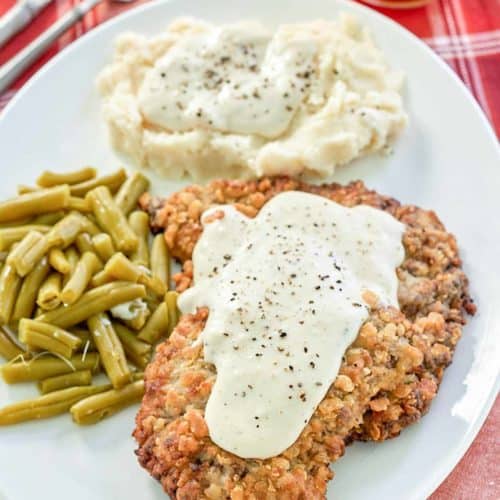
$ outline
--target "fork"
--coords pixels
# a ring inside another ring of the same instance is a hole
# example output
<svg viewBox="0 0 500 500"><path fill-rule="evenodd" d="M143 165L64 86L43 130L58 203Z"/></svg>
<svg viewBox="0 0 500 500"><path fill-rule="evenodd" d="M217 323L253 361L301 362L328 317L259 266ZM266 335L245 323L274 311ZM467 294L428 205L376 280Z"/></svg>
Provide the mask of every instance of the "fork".
<svg viewBox="0 0 500 500"><path fill-rule="evenodd" d="M97 5L106 0L84 0L75 6L63 16L59 19L43 33L29 44L9 61L0 67L0 93L4 92L23 72L45 52L47 48L71 27L83 18L85 14ZM110 0L119 3L131 3L136 0Z"/></svg>

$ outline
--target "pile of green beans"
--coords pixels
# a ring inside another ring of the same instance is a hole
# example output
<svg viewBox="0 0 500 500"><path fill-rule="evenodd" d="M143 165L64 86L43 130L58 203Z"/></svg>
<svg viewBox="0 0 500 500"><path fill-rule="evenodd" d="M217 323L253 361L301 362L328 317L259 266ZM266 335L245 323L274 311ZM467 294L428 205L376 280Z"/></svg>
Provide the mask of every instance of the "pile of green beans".
<svg viewBox="0 0 500 500"><path fill-rule="evenodd" d="M178 320L177 293L170 289L170 256L163 235L151 236L148 215L137 208L138 199L149 187L149 180L138 172L129 175L123 169L98 178L96 168L87 167L68 173L44 172L38 177L36 187L19 186L17 197L0 203L0 354L7 362L0 367L0 375L6 383L36 382L42 396L0 408L0 425L8 425L70 412L77 424L92 424L140 400L144 391L142 372L150 361L156 343L170 334ZM93 376L102 372L108 377L110 384L94 385Z"/></svg>

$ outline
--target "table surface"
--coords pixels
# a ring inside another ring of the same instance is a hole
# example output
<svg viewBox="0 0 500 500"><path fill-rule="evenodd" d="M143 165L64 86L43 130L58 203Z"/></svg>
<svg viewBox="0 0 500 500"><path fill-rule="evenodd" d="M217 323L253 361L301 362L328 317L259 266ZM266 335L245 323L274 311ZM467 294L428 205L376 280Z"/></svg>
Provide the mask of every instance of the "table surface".
<svg viewBox="0 0 500 500"><path fill-rule="evenodd" d="M500 137L500 0L434 0L423 8L404 10L377 9L382 13L391 17L422 38L447 61L473 93ZM492 410L478 436L457 466L430 498L430 500L500 500L500 434L498 430L500 423L500 398L497 398ZM132 4L102 3L66 34L4 94L0 96L0 110L23 84L56 53L87 31L109 18L147 0L137 0ZM0 50L0 65L5 62L75 4L79 0L54 0L33 22L30 26ZM0 0L0 15L13 5L16 0Z"/></svg>

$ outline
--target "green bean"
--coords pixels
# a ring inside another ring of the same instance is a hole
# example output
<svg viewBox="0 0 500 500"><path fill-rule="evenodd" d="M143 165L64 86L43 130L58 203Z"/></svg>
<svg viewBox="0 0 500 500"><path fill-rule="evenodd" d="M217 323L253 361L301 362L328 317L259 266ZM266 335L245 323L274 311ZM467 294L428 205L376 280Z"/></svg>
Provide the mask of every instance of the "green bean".
<svg viewBox="0 0 500 500"><path fill-rule="evenodd" d="M137 310L134 317L129 319L122 319L123 323L132 329L138 331L142 329L146 323L150 315L150 310L146 307Z"/></svg>
<svg viewBox="0 0 500 500"><path fill-rule="evenodd" d="M77 302L69 306L61 306L55 310L44 313L38 319L45 322L56 325L62 328L68 328L77 324L85 320L89 317L108 310L117 305L126 302L139 298L144 298L146 294L144 286L121 281L116 281L90 290L84 293Z"/></svg>
<svg viewBox="0 0 500 500"><path fill-rule="evenodd" d="M72 333L55 326L35 320L24 318L19 322L19 335L21 336L24 331L35 331L51 337L63 343L68 346L75 352L82 344L82 340L77 336Z"/></svg>
<svg viewBox="0 0 500 500"><path fill-rule="evenodd" d="M64 287L61 293L61 298L64 304L74 304L81 296L87 287L93 275L102 268L102 264L96 255L92 252L85 252L80 259L73 274Z"/></svg>
<svg viewBox="0 0 500 500"><path fill-rule="evenodd" d="M71 246L67 248L65 252L65 256L68 261L70 265L70 274L72 274L76 268L76 266L79 260L79 254L77 250L74 246Z"/></svg>
<svg viewBox="0 0 500 500"><path fill-rule="evenodd" d="M162 302L153 313L142 330L138 335L137 338L150 344L157 342L162 335L166 335L168 333L169 321L169 311L166 302Z"/></svg>
<svg viewBox="0 0 500 500"><path fill-rule="evenodd" d="M35 420L47 418L65 413L79 401L105 391L109 391L110 385L105 385L101 386L94 386L72 387L52 392L30 400L27 400L12 404L0 409L0 425L9 425L31 420Z"/></svg>
<svg viewBox="0 0 500 500"><path fill-rule="evenodd" d="M55 247L50 250L48 255L48 259L49 263L55 270L64 275L70 274L71 269L71 265L63 251L59 248Z"/></svg>
<svg viewBox="0 0 500 500"><path fill-rule="evenodd" d="M0 223L0 229L7 228L12 228L27 225L37 225L48 226L47 230L66 215L65 210L57 210L59 211L45 213L32 217L27 217L19 218L15 220L3 223Z"/></svg>
<svg viewBox="0 0 500 500"><path fill-rule="evenodd" d="M120 252L115 254L104 266L104 271L110 276L116 279L120 279L136 283L143 271L134 264Z"/></svg>
<svg viewBox="0 0 500 500"><path fill-rule="evenodd" d="M42 188L38 186L32 186L24 184L18 184L16 189L18 195L22 195L36 192L41 190Z"/></svg>
<svg viewBox="0 0 500 500"><path fill-rule="evenodd" d="M79 252L82 254L86 252L90 252L94 253L94 248L92 243L92 239L88 233L81 233L76 237L75 244Z"/></svg>
<svg viewBox="0 0 500 500"><path fill-rule="evenodd" d="M165 284L167 289L170 289L170 258L167 246L163 234L159 234L154 237L151 250L151 271L153 276L158 278Z"/></svg>
<svg viewBox="0 0 500 500"><path fill-rule="evenodd" d="M88 202L83 198L78 197L70 196L68 207L69 210L73 210L84 213L91 211Z"/></svg>
<svg viewBox="0 0 500 500"><path fill-rule="evenodd" d="M16 227L23 226L29 224L31 224L34 219L31 217L23 217L25 218L16 219L16 220L3 223L0 223L0 230L7 229L18 228Z"/></svg>
<svg viewBox="0 0 500 500"><path fill-rule="evenodd" d="M11 320L12 321L17 321L23 318L27 318L31 317L35 308L37 295L42 284L47 277L50 271L49 263L47 258L43 257L29 274L24 279L18 294Z"/></svg>
<svg viewBox="0 0 500 500"><path fill-rule="evenodd" d="M37 216L31 220L31 224L40 224L45 225L52 226L61 220L67 213L63 210L42 214Z"/></svg>
<svg viewBox="0 0 500 500"><path fill-rule="evenodd" d="M38 191L40 191L40 188L26 185L18 185L17 188L17 194L20 195L31 193Z"/></svg>
<svg viewBox="0 0 500 500"><path fill-rule="evenodd" d="M148 290L147 296L146 296L144 300L146 303L148 307L148 309L152 310L156 309L161 302L164 298L165 297L161 297L161 301L160 299L157 295L152 293Z"/></svg>
<svg viewBox="0 0 500 500"><path fill-rule="evenodd" d="M57 327L31 319L23 318L19 324L19 337L20 341L34 349L42 350L46 350L57 355L57 354L69 359L81 345L81 339L71 333Z"/></svg>
<svg viewBox="0 0 500 500"><path fill-rule="evenodd" d="M68 358L73 354L73 350L49 337L34 331L28 330L19 337L22 342L26 345L30 352L39 351L45 351Z"/></svg>
<svg viewBox="0 0 500 500"><path fill-rule="evenodd" d="M17 260L16 265L16 270L18 274L22 277L26 276L36 265L44 256L50 250L50 246L47 240L47 234L43 238L38 241L26 252Z"/></svg>
<svg viewBox="0 0 500 500"><path fill-rule="evenodd" d="M34 216L43 213L56 211L67 207L69 202L70 193L68 185L56 187L25 194L0 203L0 222L4 222L21 218L27 216Z"/></svg>
<svg viewBox="0 0 500 500"><path fill-rule="evenodd" d="M36 244L27 252L23 256L18 262L16 266L18 274L24 276L31 271L38 261L52 248L58 246L64 248L71 244L75 239L79 233L87 229L89 222L84 216L75 213L71 213L55 224L49 232Z"/></svg>
<svg viewBox="0 0 500 500"><path fill-rule="evenodd" d="M46 232L51 228L49 227L53 225L61 219L67 213L63 210L58 210L60 211L45 213L47 214L41 214L34 217L25 217L17 219L16 220L3 223L0 223L0 229L13 228L17 228L20 226L30 225L41 226L45 226L41 229L36 229L42 232Z"/></svg>
<svg viewBox="0 0 500 500"><path fill-rule="evenodd" d="M93 223L86 217L76 212L72 212L60 221L48 232L46 236L51 246L60 246L64 248L68 247L69 245L73 243L78 235L83 232L90 232L97 229L93 227Z"/></svg>
<svg viewBox="0 0 500 500"><path fill-rule="evenodd" d="M78 370L89 369L94 373L98 373L100 366L98 353L88 353L84 359L82 355L76 355L69 359L65 360L52 356L48 357L38 357L28 361L8 363L0 367L0 371L5 382L9 384L30 381L36 381L48 378L54 376L72 372Z"/></svg>
<svg viewBox="0 0 500 500"><path fill-rule="evenodd" d="M92 237L92 243L98 256L100 257L103 262L107 262L116 252L111 238L108 234L104 233L100 233Z"/></svg>
<svg viewBox="0 0 500 500"><path fill-rule="evenodd" d="M65 274L63 280L63 286L65 286L73 274L79 261L79 255L77 250L72 245L66 250L65 255L66 259L70 265L70 269L69 273Z"/></svg>
<svg viewBox="0 0 500 500"><path fill-rule="evenodd" d="M86 218L91 222L93 223L97 230L97 232L93 233L92 231L91 235L93 236L99 234L101 234L101 232L97 226L97 220L92 212L88 212L90 213L85 214Z"/></svg>
<svg viewBox="0 0 500 500"><path fill-rule="evenodd" d="M135 208L140 197L149 187L149 180L142 174L138 172L133 172L122 185L115 198L116 203L120 210L126 215L127 215Z"/></svg>
<svg viewBox="0 0 500 500"><path fill-rule="evenodd" d="M20 348L17 344L14 343L10 337L4 330L0 328L0 355L9 361L22 355L26 354L24 350Z"/></svg>
<svg viewBox="0 0 500 500"><path fill-rule="evenodd" d="M95 424L106 417L110 416L133 404L141 401L144 393L144 380L138 380L127 385L120 389L115 389L92 396L82 400L71 407L70 411L75 422L81 425Z"/></svg>
<svg viewBox="0 0 500 500"><path fill-rule="evenodd" d="M72 185L93 179L96 177L97 173L96 169L91 167L85 167L76 171L61 173L57 173L49 171L44 171L37 179L37 184L42 187L52 187L57 185L66 184Z"/></svg>
<svg viewBox="0 0 500 500"><path fill-rule="evenodd" d="M99 353L102 364L110 381L115 389L122 387L131 381L131 373L127 363L125 353L122 345L107 315L102 313L90 317L87 321L87 325L92 334L93 339Z"/></svg>
<svg viewBox="0 0 500 500"><path fill-rule="evenodd" d="M44 394L71 387L80 386L87 386L92 384L92 374L90 370L80 370L71 373L50 377L39 382L38 381L38 386L41 393Z"/></svg>
<svg viewBox="0 0 500 500"><path fill-rule="evenodd" d="M130 227L126 218L114 201L108 188L103 185L91 191L87 194L87 198L100 227L111 236L116 247L119 251L130 252L134 251L138 245L138 239Z"/></svg>
<svg viewBox="0 0 500 500"><path fill-rule="evenodd" d="M111 174L83 182L70 186L70 191L72 196L77 196L82 197L92 190L100 186L106 186L112 193L116 192L127 178L126 173L124 169L121 169Z"/></svg>
<svg viewBox="0 0 500 500"><path fill-rule="evenodd" d="M149 246L148 241L150 232L149 227L149 217L145 212L139 211L134 211L129 216L129 222L130 226L138 238L138 247L131 255L130 259L135 264L149 268L150 263L149 254Z"/></svg>
<svg viewBox="0 0 500 500"><path fill-rule="evenodd" d="M36 231L40 233L47 233L50 229L49 225L29 224L27 225L0 229L0 251L5 251L9 249L14 243L19 241L23 239L26 235L33 231Z"/></svg>
<svg viewBox="0 0 500 500"><path fill-rule="evenodd" d="M37 299L37 304L43 309L47 311L57 308L61 303L61 295L62 277L59 273L53 272L46 279L39 288Z"/></svg>
<svg viewBox="0 0 500 500"><path fill-rule="evenodd" d="M69 331L75 335L82 339L82 341L88 340L91 336L90 332L89 331L86 327L82 326L74 326L76 327L72 327Z"/></svg>
<svg viewBox="0 0 500 500"><path fill-rule="evenodd" d="M84 231L90 235L92 237L96 235L101 233L101 231L99 227L98 227L92 214L89 213L84 215L85 223L85 227Z"/></svg>
<svg viewBox="0 0 500 500"><path fill-rule="evenodd" d="M111 282L114 281L114 278L110 276L103 270L98 272L91 278L90 285L93 288L95 288Z"/></svg>
<svg viewBox="0 0 500 500"><path fill-rule="evenodd" d="M90 352L95 351L95 345L93 341L91 333L85 328L73 327L69 332L78 337L81 341L81 345L78 351L85 351Z"/></svg>
<svg viewBox="0 0 500 500"><path fill-rule="evenodd" d="M42 232L35 231L31 231L25 235L22 240L16 243L12 246L10 251L7 257L6 262L16 268L16 264L24 255L27 252L43 238Z"/></svg>
<svg viewBox="0 0 500 500"><path fill-rule="evenodd" d="M108 275L121 280L144 284L145 286L158 295L163 295L165 292L165 286L161 280L156 277L149 276L147 273L148 270L140 267L134 264L121 253L116 253L106 264L104 268L105 271Z"/></svg>
<svg viewBox="0 0 500 500"><path fill-rule="evenodd" d="M75 212L71 212L57 223L53 227L47 234L46 237L50 247L58 246L64 248L66 248L74 242L79 234L83 232L88 232L93 229L93 225L86 217L79 213Z"/></svg>
<svg viewBox="0 0 500 500"><path fill-rule="evenodd" d="M129 329L117 322L114 324L114 328L122 344L124 350L127 357L133 364L139 368L144 369L150 360L151 354L151 347L149 344L138 339Z"/></svg>
<svg viewBox="0 0 500 500"><path fill-rule="evenodd" d="M27 252L28 252L43 239L43 235L36 231L30 231L16 246L16 247L11 250L7 258L6 262L11 265L17 269L17 264L22 261Z"/></svg>
<svg viewBox="0 0 500 500"><path fill-rule="evenodd" d="M21 285L22 281L13 266L5 263L0 274L0 324L6 325L10 322L13 311Z"/></svg>
<svg viewBox="0 0 500 500"><path fill-rule="evenodd" d="M167 305L169 318L168 334L169 336L177 324L180 316L180 313L177 306L178 293L174 291L168 291L165 296L165 301Z"/></svg>

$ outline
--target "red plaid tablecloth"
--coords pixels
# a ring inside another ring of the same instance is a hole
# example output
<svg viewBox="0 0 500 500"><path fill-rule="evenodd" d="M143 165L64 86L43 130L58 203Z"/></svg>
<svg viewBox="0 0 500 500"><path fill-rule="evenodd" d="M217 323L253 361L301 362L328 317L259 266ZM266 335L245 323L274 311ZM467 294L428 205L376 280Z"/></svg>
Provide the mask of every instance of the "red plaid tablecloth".
<svg viewBox="0 0 500 500"><path fill-rule="evenodd" d="M401 11L382 9L377 9L406 27L430 45L459 75L476 98L500 137L500 0L434 0L426 7ZM500 500L500 452L498 427L500 423L500 400L497 400L488 420L473 444L456 468L432 496L430 500ZM106 2L97 7L63 37L7 92L0 96L0 110L27 79L59 51L75 39L105 20L133 6ZM10 43L0 50L0 65L5 62L71 7L79 0L56 0L45 9L26 30L14 38ZM16 0L0 0L0 15L14 4ZM135 0L134 6L148 0Z"/></svg>

